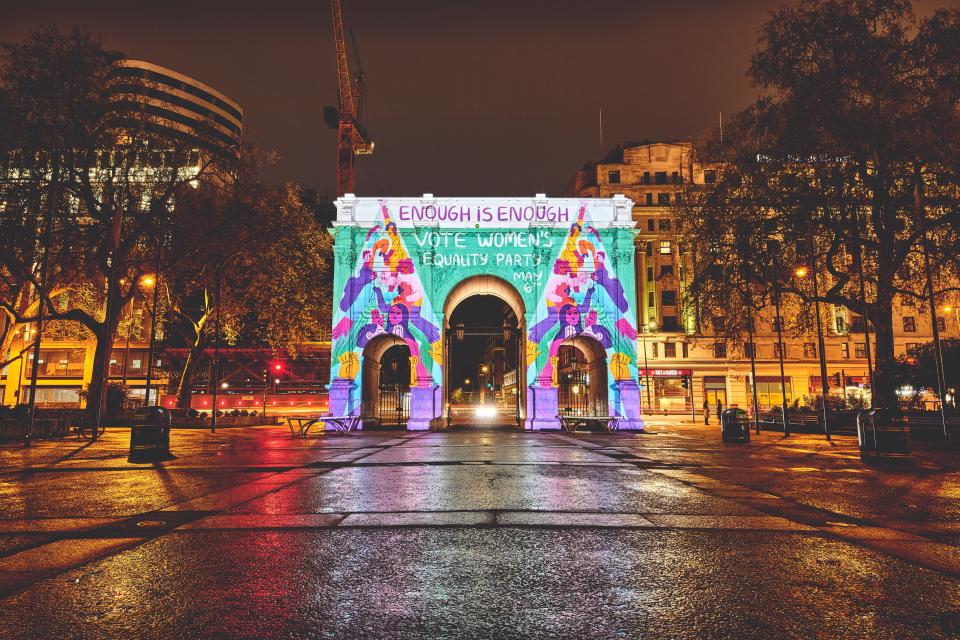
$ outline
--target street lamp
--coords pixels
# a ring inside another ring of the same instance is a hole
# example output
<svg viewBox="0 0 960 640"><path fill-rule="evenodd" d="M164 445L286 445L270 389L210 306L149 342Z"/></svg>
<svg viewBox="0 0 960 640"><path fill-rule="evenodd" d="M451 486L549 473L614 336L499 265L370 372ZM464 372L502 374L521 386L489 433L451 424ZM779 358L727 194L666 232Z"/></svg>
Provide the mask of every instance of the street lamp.
<svg viewBox="0 0 960 640"><path fill-rule="evenodd" d="M647 352L645 336L648 330L651 332L656 331L657 325L654 320L650 320L645 324L640 325L644 362L644 372L645 380L644 385L646 389L647 403L647 410L652 413L652 404L650 392L650 373L647 356Z"/></svg>
<svg viewBox="0 0 960 640"><path fill-rule="evenodd" d="M157 312L159 287L157 282L161 262L161 246L158 244L157 263L157 275L145 275L140 278L140 284L147 289L153 288L151 315L151 327L145 388L144 406L150 406L150 395L152 383L156 344L156 316Z"/></svg>
<svg viewBox="0 0 960 640"><path fill-rule="evenodd" d="M819 287L816 267L814 265L812 277L813 292L816 320L817 338L818 342L817 347L820 372L822 396L822 411L826 440L831 440L829 421L829 411L827 401L829 389L827 379L827 367L819 297ZM804 279L808 272L806 266L798 266L794 272L797 278ZM815 261L815 254L813 248L813 237L809 238L811 259Z"/></svg>

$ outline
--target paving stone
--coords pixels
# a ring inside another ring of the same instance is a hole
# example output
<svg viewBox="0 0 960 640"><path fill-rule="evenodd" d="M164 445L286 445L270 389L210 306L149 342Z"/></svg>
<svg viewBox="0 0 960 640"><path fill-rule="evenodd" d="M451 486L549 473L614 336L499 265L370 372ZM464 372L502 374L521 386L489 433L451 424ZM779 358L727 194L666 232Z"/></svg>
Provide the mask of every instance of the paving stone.
<svg viewBox="0 0 960 640"><path fill-rule="evenodd" d="M494 516L492 512L482 511L455 511L451 512L401 512L357 513L351 514L342 520L339 526L372 527L419 526L467 526L490 525L494 524Z"/></svg>
<svg viewBox="0 0 960 640"><path fill-rule="evenodd" d="M642 515L627 513L587 513L565 512L508 511L497 514L497 525L512 526L601 527L651 527L656 526Z"/></svg>

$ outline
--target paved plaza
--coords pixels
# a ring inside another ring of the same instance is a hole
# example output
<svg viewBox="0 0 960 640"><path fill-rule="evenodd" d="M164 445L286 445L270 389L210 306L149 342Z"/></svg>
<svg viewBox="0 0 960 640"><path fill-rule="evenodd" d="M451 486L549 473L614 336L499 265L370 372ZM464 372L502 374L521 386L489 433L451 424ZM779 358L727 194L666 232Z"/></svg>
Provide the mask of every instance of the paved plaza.
<svg viewBox="0 0 960 640"><path fill-rule="evenodd" d="M355 637L478 638L957 638L960 626L960 454L920 442L911 465L870 468L859 460L854 438L763 434L747 445L723 445L716 428L661 418L646 434L578 435L472 430L444 433L381 432L292 439L286 427L173 431L175 461L137 465L126 462L128 431L112 429L94 445L71 439L0 448L0 638L293 638Z"/></svg>

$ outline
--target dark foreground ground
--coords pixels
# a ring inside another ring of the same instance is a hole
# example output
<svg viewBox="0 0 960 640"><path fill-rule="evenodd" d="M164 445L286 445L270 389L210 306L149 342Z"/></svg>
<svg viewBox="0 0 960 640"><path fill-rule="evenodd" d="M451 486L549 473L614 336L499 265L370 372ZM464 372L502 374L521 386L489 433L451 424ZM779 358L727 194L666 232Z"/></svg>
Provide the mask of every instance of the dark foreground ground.
<svg viewBox="0 0 960 640"><path fill-rule="evenodd" d="M960 454L923 446L909 467L875 468L860 463L853 439L764 435L749 445L721 445L717 431L700 426L663 423L644 435L578 436L472 431L443 434L388 433L291 439L285 427L173 432L175 460L154 466L126 463L127 431L113 430L93 446L70 440L0 450L0 638L313 638L337 637L488 638L958 638L960 629Z"/></svg>

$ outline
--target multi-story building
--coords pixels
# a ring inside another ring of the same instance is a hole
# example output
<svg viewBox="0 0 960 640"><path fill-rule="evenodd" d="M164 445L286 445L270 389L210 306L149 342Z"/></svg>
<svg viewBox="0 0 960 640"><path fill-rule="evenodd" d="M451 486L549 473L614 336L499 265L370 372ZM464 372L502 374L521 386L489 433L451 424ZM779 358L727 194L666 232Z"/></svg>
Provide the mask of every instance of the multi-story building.
<svg viewBox="0 0 960 640"><path fill-rule="evenodd" d="M724 406L752 407L750 349L755 349L757 393L761 409L780 405L782 393L774 313L761 313L757 319L753 345L712 335L709 327L696 327L693 318L685 315L681 303L687 277L684 258L676 245L670 206L677 204L687 183L709 184L717 178L715 169L692 162L692 145L687 141L621 144L599 162L591 162L575 173L566 190L567 196L607 198L620 193L634 201L633 215L638 227L636 266L639 343L643 407L649 412L701 412L704 398L714 410L718 401ZM824 338L828 373L842 381L846 394L860 394L869 386L863 318L841 308L831 308ZM789 404L821 393L819 362L816 337L784 335L785 393ZM894 341L898 355L933 338L927 308L900 303ZM957 314L937 317L943 337L960 337ZM831 383L831 392L839 394L839 389ZM718 319L725 310L716 310Z"/></svg>
<svg viewBox="0 0 960 640"><path fill-rule="evenodd" d="M182 172L198 171L211 146L233 147L241 140L244 111L237 102L206 84L170 69L139 60L121 60L116 65L112 90L117 100L127 107L126 112L141 111L150 116L136 123L157 129L163 134L183 137L196 142L196 148L185 161L187 166L177 168ZM80 328L60 322L56 328L46 327L40 351L36 401L38 406L81 406L82 390L90 383L95 345ZM109 380L125 382L135 400L144 398L151 321L150 304L132 299L121 320L109 365ZM24 348L35 339L36 326L18 327L6 353L0 355L0 363L22 352L22 356L0 370L0 404L11 405L27 401L33 357L32 350ZM161 149L142 161L146 169L177 161ZM142 288L150 288L156 284L150 276L137 284ZM162 364L159 354L155 364ZM157 392L154 385L151 397ZM8 170L17 171L12 165Z"/></svg>

